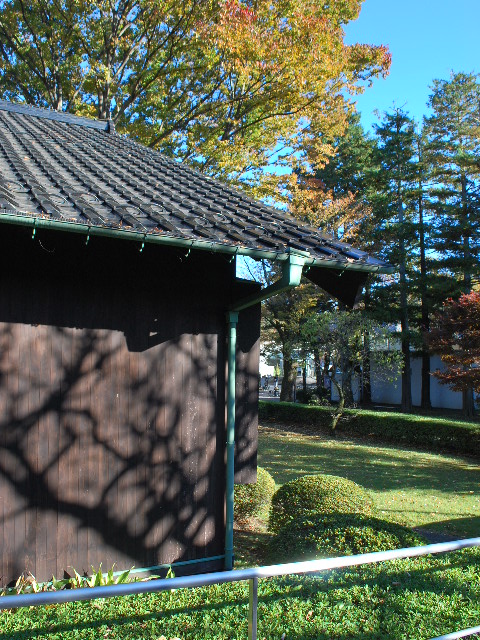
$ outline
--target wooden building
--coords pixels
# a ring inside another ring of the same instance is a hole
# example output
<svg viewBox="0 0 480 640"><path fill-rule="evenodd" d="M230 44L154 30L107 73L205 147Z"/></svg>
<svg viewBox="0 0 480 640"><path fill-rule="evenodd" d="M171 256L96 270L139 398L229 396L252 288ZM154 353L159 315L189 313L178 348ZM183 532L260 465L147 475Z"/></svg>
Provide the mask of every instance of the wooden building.
<svg viewBox="0 0 480 640"><path fill-rule="evenodd" d="M148 568L174 563L176 573L221 569L226 562L230 503L226 456L227 424L235 409L235 482L255 481L257 420L260 299L292 284L283 280L270 291L260 291L260 285L235 278L235 255L279 260L286 265L296 261L310 268L306 276L344 301L352 304L369 271L384 269L383 264L221 184L116 134L111 124L0 101L0 587L28 569L41 581L68 571L90 572L91 567ZM238 327L237 342L228 370L235 372L233 391L227 383L228 339L232 328Z"/></svg>

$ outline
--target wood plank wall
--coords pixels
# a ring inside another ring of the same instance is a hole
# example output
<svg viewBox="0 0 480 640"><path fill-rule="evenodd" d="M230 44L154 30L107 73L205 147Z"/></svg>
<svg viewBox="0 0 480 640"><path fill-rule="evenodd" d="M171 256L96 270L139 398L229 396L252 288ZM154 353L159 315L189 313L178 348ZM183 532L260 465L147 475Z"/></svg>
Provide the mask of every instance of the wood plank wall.
<svg viewBox="0 0 480 640"><path fill-rule="evenodd" d="M83 238L43 231L33 242L27 232L13 228L7 238L2 226L0 300L0 585L6 584L28 569L41 581L72 569L89 573L91 566L144 567L223 554L224 520L225 310L231 298L250 286L233 284L231 264L223 257L181 252L146 246L141 255L134 243L91 239L87 247ZM238 480L253 480L256 466L256 420L259 308L248 313L240 327L239 369ZM192 566L189 571L222 568L220 563Z"/></svg>

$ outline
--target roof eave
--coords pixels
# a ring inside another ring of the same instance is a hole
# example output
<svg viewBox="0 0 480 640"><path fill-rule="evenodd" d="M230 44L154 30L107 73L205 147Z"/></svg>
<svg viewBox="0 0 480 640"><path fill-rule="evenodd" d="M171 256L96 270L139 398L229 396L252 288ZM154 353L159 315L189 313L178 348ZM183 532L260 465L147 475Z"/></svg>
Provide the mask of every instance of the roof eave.
<svg viewBox="0 0 480 640"><path fill-rule="evenodd" d="M62 231L88 236L93 236L116 238L137 242L141 244L156 244L221 253L234 256L238 255L250 257L256 259L278 260L283 261L288 259L293 254L299 254L305 258L305 266L321 268L337 269L341 271L348 270L353 270L371 273L392 273L396 270L388 265L350 262L325 258L319 259L314 257L307 251L300 251L296 249L289 249L285 251L270 251L262 249L255 249L238 245L230 245L198 239L191 239L152 233L144 233L140 231L107 227L92 224L75 222L66 220L55 220L50 218L24 213L16 213L4 210L0 212L0 223L29 227L33 229L46 229Z"/></svg>

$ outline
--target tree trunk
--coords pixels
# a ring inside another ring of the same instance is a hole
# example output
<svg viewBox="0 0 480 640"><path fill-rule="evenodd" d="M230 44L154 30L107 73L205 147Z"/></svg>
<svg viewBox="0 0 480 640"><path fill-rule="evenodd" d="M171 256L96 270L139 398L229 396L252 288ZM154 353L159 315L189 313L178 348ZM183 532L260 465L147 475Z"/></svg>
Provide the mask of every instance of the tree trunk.
<svg viewBox="0 0 480 640"><path fill-rule="evenodd" d="M430 329L429 307L427 293L427 277L426 254L425 228L423 210L422 155L422 144L420 138L418 138L419 175L418 186L419 237L420 251L420 281L421 315L422 345L421 353L422 357L421 386L421 408L427 410L431 409L430 376L430 354L426 342L426 337Z"/></svg>
<svg viewBox="0 0 480 640"><path fill-rule="evenodd" d="M473 390L471 387L465 390L464 390L462 394L463 398L463 413L465 417L472 418L475 414L474 403Z"/></svg>
<svg viewBox="0 0 480 640"><path fill-rule="evenodd" d="M364 335L364 349L362 366L361 389L361 403L365 406L371 405L372 401L371 390L371 364L370 341L369 331L366 331Z"/></svg>
<svg viewBox="0 0 480 640"><path fill-rule="evenodd" d="M412 411L411 386L411 368L410 345L409 340L404 341L402 337L403 370L402 368L402 389L401 410L408 413Z"/></svg>
<svg viewBox="0 0 480 640"><path fill-rule="evenodd" d="M406 256L404 234L404 214L401 190L401 180L399 180L397 190L397 205L399 225L399 247L400 259L399 263L400 285L400 308L401 330L401 339L403 358L402 383L402 389L401 410L404 412L411 412L412 408L411 387L410 337L409 332L408 307L406 267Z"/></svg>
<svg viewBox="0 0 480 640"><path fill-rule="evenodd" d="M431 409L431 400L430 385L431 381L430 364L430 355L428 351L424 348L422 351L422 360L421 383L421 408L427 410Z"/></svg>
<svg viewBox="0 0 480 640"><path fill-rule="evenodd" d="M322 397L323 393L323 370L321 366L321 362L320 353L318 349L314 349L314 363L316 383L317 396Z"/></svg>
<svg viewBox="0 0 480 640"><path fill-rule="evenodd" d="M468 194L467 193L466 176L462 170L461 178L462 200L462 211L463 215L462 224L465 230L463 233L463 249L464 271L464 293L470 293L472 286L471 263L471 251L469 239L470 239L466 229L470 229L469 218Z"/></svg>
<svg viewBox="0 0 480 640"><path fill-rule="evenodd" d="M339 396L339 401L335 412L332 417L332 430L335 430L340 419L342 417L345 405L345 398L343 390L343 383L339 384L335 378L332 378L331 380Z"/></svg>
<svg viewBox="0 0 480 640"><path fill-rule="evenodd" d="M294 366L293 357L289 354L287 357L285 353L283 355L283 365L284 373L281 385L280 401L284 401L293 402L294 386L296 378L296 369Z"/></svg>
<svg viewBox="0 0 480 640"><path fill-rule="evenodd" d="M331 386L327 389L323 386L323 382L330 379L329 373L330 357L330 353L325 352L324 355L323 373L322 376L323 379L322 384L322 397L326 397L331 402Z"/></svg>
<svg viewBox="0 0 480 640"><path fill-rule="evenodd" d="M302 376L304 393L306 393L307 387L307 364L306 360L304 360L303 365Z"/></svg>
<svg viewBox="0 0 480 640"><path fill-rule="evenodd" d="M351 366L343 366L342 369L342 388L344 399L344 403L347 407L349 406L353 406L354 402L352 383L353 372Z"/></svg>

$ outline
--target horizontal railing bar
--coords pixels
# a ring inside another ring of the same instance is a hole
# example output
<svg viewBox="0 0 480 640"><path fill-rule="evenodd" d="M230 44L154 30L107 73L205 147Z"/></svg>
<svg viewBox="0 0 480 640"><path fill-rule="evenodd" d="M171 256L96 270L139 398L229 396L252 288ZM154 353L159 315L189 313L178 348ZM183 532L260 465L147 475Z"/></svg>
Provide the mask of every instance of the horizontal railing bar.
<svg viewBox="0 0 480 640"><path fill-rule="evenodd" d="M432 639L433 640L454 640L466 637L480 632L480 625L472 628L461 631L455 632Z"/></svg>
<svg viewBox="0 0 480 640"><path fill-rule="evenodd" d="M356 555L275 565L237 570L168 578L100 587L84 588L0 597L0 610L5 609L52 604L157 592L168 590L199 587L208 585L250 580L254 578L265 578L350 567L374 563L453 551L471 547L480 546L480 537L429 545Z"/></svg>

